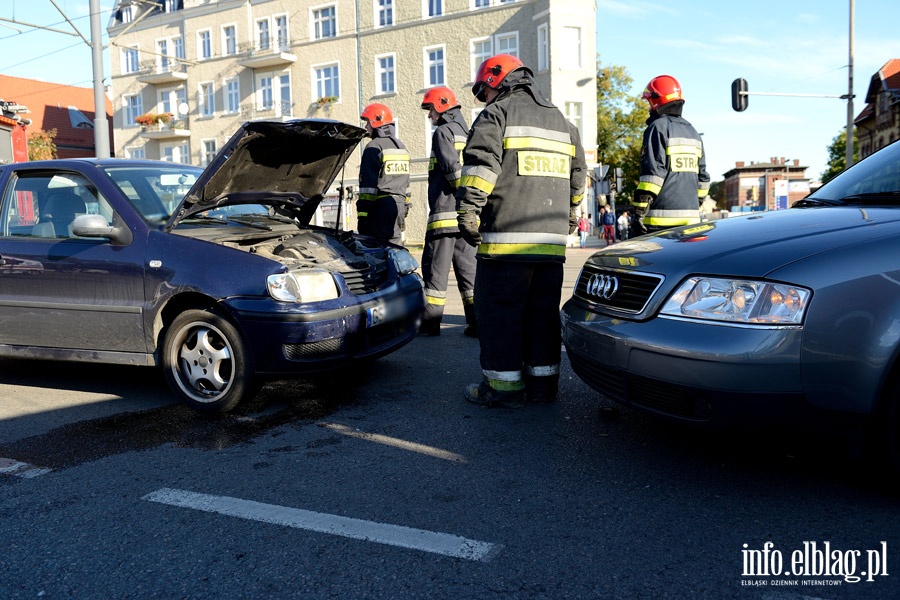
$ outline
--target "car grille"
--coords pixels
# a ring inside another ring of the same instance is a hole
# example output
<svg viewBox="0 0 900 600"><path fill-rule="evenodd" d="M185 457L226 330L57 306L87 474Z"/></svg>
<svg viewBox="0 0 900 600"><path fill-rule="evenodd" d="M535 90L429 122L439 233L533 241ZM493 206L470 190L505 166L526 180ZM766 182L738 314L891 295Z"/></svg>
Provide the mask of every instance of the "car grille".
<svg viewBox="0 0 900 600"><path fill-rule="evenodd" d="M334 338L316 342L292 344L284 344L283 349L286 357L290 360L299 361L324 358L340 354L342 350L342 338Z"/></svg>
<svg viewBox="0 0 900 600"><path fill-rule="evenodd" d="M380 289L386 283L388 276L388 270L387 261L383 260L373 264L366 262L351 263L348 266L352 269L338 272L343 278L351 292L356 295L361 295L371 293Z"/></svg>
<svg viewBox="0 0 900 600"><path fill-rule="evenodd" d="M711 406L704 392L648 378L626 374L620 371L601 366L590 359L570 350L567 354L573 369L577 375L604 396L615 401L640 407L666 415L699 421L709 420L712 416Z"/></svg>
<svg viewBox="0 0 900 600"><path fill-rule="evenodd" d="M641 312L646 308L647 304L663 280L662 276L603 268L586 263L574 290L574 297L593 306L600 306L636 314ZM614 282L615 290L605 298L602 293L590 293L588 289L591 279L595 276L605 278L609 281Z"/></svg>

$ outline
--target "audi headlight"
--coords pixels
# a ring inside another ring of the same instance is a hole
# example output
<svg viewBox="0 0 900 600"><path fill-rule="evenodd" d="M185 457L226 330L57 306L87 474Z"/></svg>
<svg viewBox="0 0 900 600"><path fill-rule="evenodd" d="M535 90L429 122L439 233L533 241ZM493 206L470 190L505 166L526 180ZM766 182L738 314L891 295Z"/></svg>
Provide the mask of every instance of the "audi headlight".
<svg viewBox="0 0 900 600"><path fill-rule="evenodd" d="M393 249L393 248L388 251L396 270L401 277L415 272L419 265L413 256L406 249Z"/></svg>
<svg viewBox="0 0 900 600"><path fill-rule="evenodd" d="M793 285L761 281L703 277L696 276L688 279L672 294L661 310L661 314L681 317L738 323L772 325L801 325L811 293L808 289Z"/></svg>
<svg viewBox="0 0 900 600"><path fill-rule="evenodd" d="M268 292L273 299L286 302L312 302L333 299L339 296L338 288L331 273L325 270L317 269L306 270L270 275L267 279Z"/></svg>

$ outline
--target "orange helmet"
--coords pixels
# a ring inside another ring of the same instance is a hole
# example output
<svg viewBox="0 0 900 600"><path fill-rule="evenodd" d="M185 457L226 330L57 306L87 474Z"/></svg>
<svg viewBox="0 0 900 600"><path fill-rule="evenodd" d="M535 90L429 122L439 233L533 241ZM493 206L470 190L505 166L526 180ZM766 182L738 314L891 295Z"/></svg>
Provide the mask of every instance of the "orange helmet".
<svg viewBox="0 0 900 600"><path fill-rule="evenodd" d="M656 110L661 106L670 102L678 100L683 100L682 91L680 84L674 77L667 75L662 75L652 78L643 93L643 98L649 102L651 110Z"/></svg>
<svg viewBox="0 0 900 600"><path fill-rule="evenodd" d="M508 74L525 66L518 58L508 54L498 54L482 62L478 69L477 75L472 90L473 95L480 101L484 102L484 93L486 86L496 90L501 84Z"/></svg>
<svg viewBox="0 0 900 600"><path fill-rule="evenodd" d="M373 128L376 128L393 123L393 117L391 111L386 105L379 103L374 103L365 107L360 117L363 120L368 121Z"/></svg>
<svg viewBox="0 0 900 600"><path fill-rule="evenodd" d="M452 108L459 107L460 105L453 91L446 87L440 86L429 89L425 94L421 106L424 110L433 108L437 113L442 113Z"/></svg>

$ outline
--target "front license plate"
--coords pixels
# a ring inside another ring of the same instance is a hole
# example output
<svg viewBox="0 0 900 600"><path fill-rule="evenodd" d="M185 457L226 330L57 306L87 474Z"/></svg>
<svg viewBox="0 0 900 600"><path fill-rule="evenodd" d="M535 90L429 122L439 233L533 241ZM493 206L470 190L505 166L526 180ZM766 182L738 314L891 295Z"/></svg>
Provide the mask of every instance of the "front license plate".
<svg viewBox="0 0 900 600"><path fill-rule="evenodd" d="M396 298L388 302L383 302L375 306L366 309L366 327L371 328L390 321L398 319L403 313L403 309L404 305L402 299Z"/></svg>

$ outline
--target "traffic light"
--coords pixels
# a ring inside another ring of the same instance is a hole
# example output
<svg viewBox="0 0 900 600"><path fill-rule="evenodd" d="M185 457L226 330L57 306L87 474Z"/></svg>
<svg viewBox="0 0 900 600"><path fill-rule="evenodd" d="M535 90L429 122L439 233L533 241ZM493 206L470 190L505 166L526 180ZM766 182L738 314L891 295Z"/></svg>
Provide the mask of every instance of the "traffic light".
<svg viewBox="0 0 900 600"><path fill-rule="evenodd" d="M748 85L746 80L742 78L738 78L732 82L731 91L731 96L732 106L735 111L740 112L746 110L748 107Z"/></svg>

